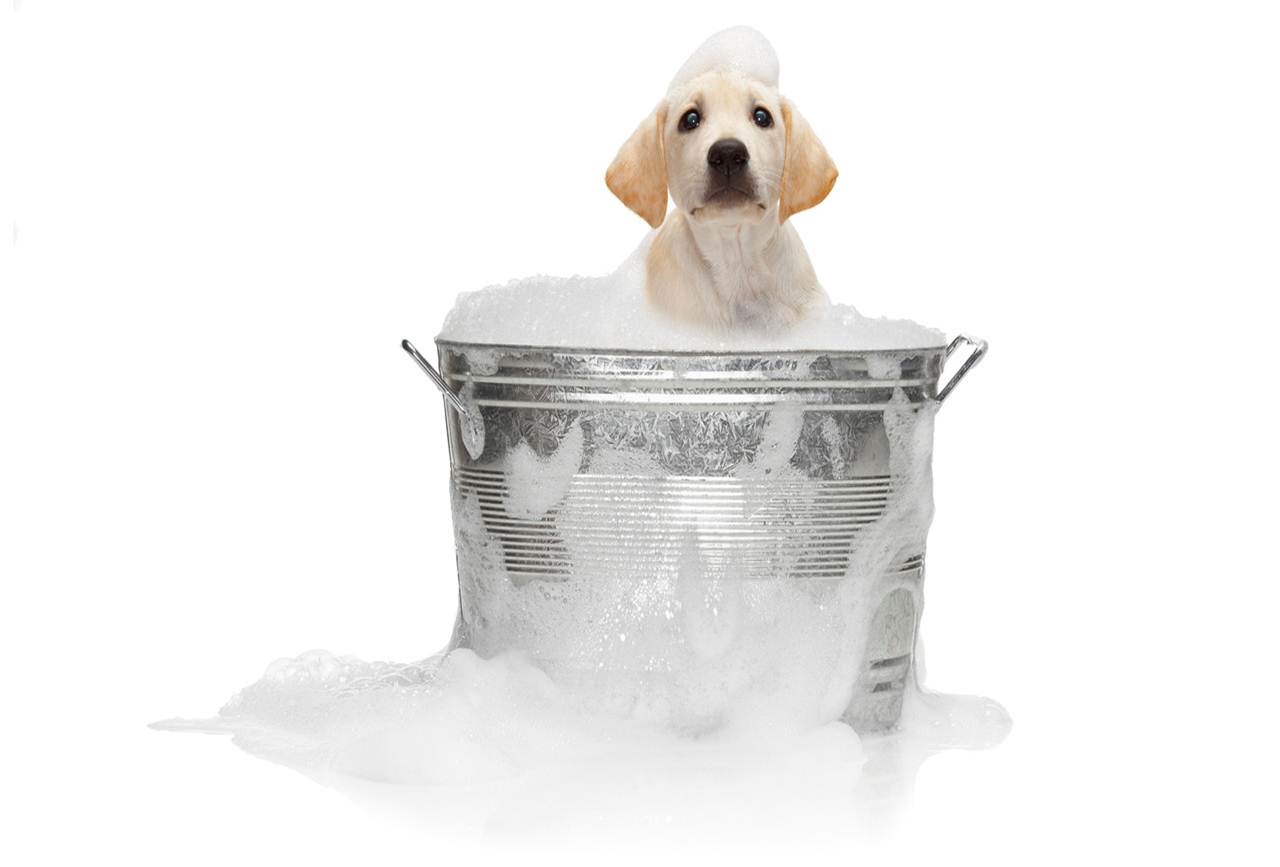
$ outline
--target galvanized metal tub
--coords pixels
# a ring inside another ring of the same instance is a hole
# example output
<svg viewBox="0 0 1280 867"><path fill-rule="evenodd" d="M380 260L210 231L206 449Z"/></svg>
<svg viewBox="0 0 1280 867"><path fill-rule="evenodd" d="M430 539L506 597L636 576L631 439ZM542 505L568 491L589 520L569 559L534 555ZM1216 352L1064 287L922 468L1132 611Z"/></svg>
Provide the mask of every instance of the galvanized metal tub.
<svg viewBox="0 0 1280 867"><path fill-rule="evenodd" d="M706 663L732 643L805 642L776 635L782 612L801 604L816 619L853 601L866 616L838 634L838 647L823 650L848 683L847 703L838 714L862 732L890 728L897 722L913 661L931 497L930 461L933 412L986 350L985 342L961 335L947 346L852 352L666 353L464 344L438 339L439 373L405 340L404 347L445 393L460 596L453 646L473 647L483 657L510 650L526 652L561 678L605 673L623 702L641 693L663 702L660 685ZM970 350L950 381L939 387L945 363L961 346Z"/></svg>

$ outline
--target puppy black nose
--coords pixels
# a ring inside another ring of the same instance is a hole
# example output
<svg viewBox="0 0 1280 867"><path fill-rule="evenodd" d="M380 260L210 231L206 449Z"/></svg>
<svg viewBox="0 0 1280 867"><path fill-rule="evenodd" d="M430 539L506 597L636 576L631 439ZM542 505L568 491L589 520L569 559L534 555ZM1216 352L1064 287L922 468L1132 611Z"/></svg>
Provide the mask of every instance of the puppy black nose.
<svg viewBox="0 0 1280 867"><path fill-rule="evenodd" d="M748 150L742 142L736 139L723 139L714 143L709 149L707 155L707 160L712 169L727 176L731 176L744 170L749 160Z"/></svg>

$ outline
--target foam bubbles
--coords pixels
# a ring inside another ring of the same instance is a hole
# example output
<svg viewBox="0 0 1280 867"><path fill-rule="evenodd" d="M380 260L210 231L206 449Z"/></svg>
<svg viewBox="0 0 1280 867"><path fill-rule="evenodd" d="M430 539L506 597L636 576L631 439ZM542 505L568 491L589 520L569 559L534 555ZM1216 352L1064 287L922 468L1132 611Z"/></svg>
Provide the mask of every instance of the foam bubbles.
<svg viewBox="0 0 1280 867"><path fill-rule="evenodd" d="M536 345L567 348L699 352L920 349L946 345L944 333L908 320L865 317L850 305L831 303L825 296L797 323L784 331L768 332L748 329L722 330L677 321L650 306L644 292L644 261L653 236L651 232L617 270L610 275L563 277L536 276L461 294L446 319L438 339L455 342L516 346Z"/></svg>
<svg viewBox="0 0 1280 867"><path fill-rule="evenodd" d="M685 62L670 83L668 90L672 91L703 74L713 71L730 72L775 88L778 86L779 62L771 44L761 33L747 26L736 26L718 32L702 43Z"/></svg>
<svg viewBox="0 0 1280 867"><path fill-rule="evenodd" d="M855 785L867 751L906 750L924 755L937 749L987 747L999 742L1010 727L1006 713L990 700L911 692L900 733L861 740L847 725L829 722L795 730L768 725L774 709L760 704L741 716L742 724L692 736L600 708L593 698L555 681L521 654L502 654L484 660L468 649L459 649L412 664L374 663L317 650L272 664L261 679L234 696L213 719L170 719L153 725L154 729L231 734L236 745L252 754L337 784L346 778L414 786L465 786L486 782L563 779L569 769L588 765L623 780L640 769L651 776L674 778L694 767L723 776L767 774L768 793L789 770L799 769L803 775L789 784L811 793L826 780L845 792Z"/></svg>
<svg viewBox="0 0 1280 867"><path fill-rule="evenodd" d="M508 473L509 483L505 509L512 516L526 520L541 518L564 497L575 474L578 470L583 458L584 439L581 427L575 424L561 439L552 446L554 450L548 455L540 455L526 442L517 443L510 452Z"/></svg>

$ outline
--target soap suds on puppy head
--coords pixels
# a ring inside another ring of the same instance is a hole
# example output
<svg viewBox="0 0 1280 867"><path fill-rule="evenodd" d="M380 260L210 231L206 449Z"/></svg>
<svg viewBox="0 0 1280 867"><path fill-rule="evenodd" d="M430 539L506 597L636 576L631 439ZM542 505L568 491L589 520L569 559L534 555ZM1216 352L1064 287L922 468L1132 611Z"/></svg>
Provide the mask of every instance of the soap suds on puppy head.
<svg viewBox="0 0 1280 867"><path fill-rule="evenodd" d="M757 30L744 26L737 26L716 33L703 42L685 62L670 83L668 92L673 91L697 77L711 71L730 72L777 89L779 76L779 62L771 43Z"/></svg>

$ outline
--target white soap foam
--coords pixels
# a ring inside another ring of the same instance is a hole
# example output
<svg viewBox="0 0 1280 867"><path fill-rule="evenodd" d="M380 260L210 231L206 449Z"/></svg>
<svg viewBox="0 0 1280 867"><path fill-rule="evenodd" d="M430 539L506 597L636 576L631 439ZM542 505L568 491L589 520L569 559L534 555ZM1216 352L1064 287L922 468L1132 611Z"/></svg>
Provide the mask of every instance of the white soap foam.
<svg viewBox="0 0 1280 867"><path fill-rule="evenodd" d="M522 519L534 519L542 517L563 498L582 462L584 441L582 428L575 423L562 438L548 444L550 454L540 455L524 440L516 444L509 454L507 496L504 504L509 515Z"/></svg>
<svg viewBox="0 0 1280 867"><path fill-rule="evenodd" d="M672 91L703 74L713 71L734 73L746 78L777 88L779 78L779 62L771 43L757 30L744 26L736 26L716 33L703 42L685 62L670 83L668 90Z"/></svg>
<svg viewBox="0 0 1280 867"><path fill-rule="evenodd" d="M402 809L415 825L436 833L478 833L528 836L639 833L787 833L803 828L828 833L877 832L907 800L919 766L931 755L946 748L984 748L1000 742L1010 725L1000 706L979 698L908 692L902 725L893 733L859 738L848 726L834 722L795 732L732 729L692 736L603 711L556 682L520 655L506 654L487 660L462 649L413 664L370 663L317 651L274 663L259 681L243 689L211 720L166 720L154 728L229 734L238 747L385 809Z"/></svg>
<svg viewBox="0 0 1280 867"><path fill-rule="evenodd" d="M439 335L439 339L464 343L642 351L696 352L921 349L946 345L944 333L909 320L863 317L854 307L821 299L802 320L784 331L764 332L747 329L721 330L678 321L653 308L646 300L644 289L644 260L653 236L652 232L613 274L591 277L532 277L460 294Z"/></svg>

